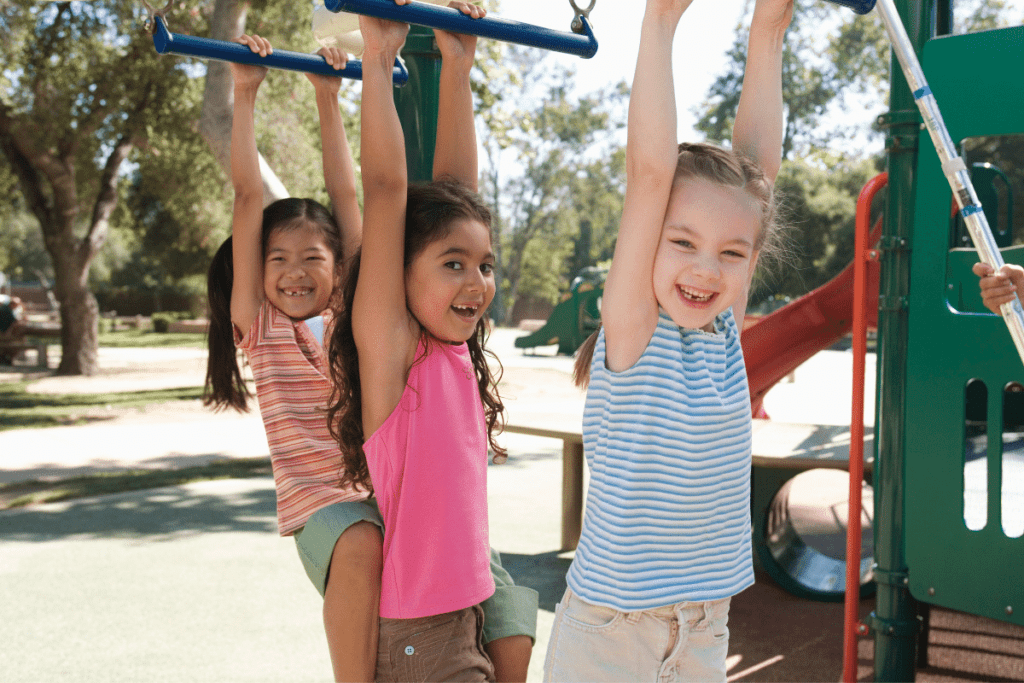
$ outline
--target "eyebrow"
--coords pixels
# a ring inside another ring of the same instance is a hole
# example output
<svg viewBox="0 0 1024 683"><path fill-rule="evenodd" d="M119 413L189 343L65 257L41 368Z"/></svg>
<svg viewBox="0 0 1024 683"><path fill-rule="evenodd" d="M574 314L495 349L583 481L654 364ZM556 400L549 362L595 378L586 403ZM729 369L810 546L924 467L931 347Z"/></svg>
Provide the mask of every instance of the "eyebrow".
<svg viewBox="0 0 1024 683"><path fill-rule="evenodd" d="M454 246L449 248L440 254L439 258L454 254L470 257L472 255L469 250L462 247ZM490 250L483 256L484 260L490 259L494 259L494 254Z"/></svg>
<svg viewBox="0 0 1024 683"><path fill-rule="evenodd" d="M299 253L314 252L318 252L322 249L318 246L310 246L300 251ZM290 251L282 247L272 247L267 250L267 254L279 252L286 252Z"/></svg>
<svg viewBox="0 0 1024 683"><path fill-rule="evenodd" d="M684 233L691 236L697 237L701 236L696 231L684 225L669 225L665 228L670 231L671 231ZM726 244L732 244L745 246L752 249L754 245L746 239L735 239L727 240Z"/></svg>

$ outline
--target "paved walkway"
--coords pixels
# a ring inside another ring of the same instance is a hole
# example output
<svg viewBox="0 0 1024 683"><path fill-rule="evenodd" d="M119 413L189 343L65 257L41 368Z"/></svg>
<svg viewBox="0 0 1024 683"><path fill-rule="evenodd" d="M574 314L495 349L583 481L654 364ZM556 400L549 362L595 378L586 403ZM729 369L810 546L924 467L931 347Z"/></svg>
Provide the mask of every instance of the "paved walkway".
<svg viewBox="0 0 1024 683"><path fill-rule="evenodd" d="M276 535L273 485L267 478L207 482L0 512L0 603L5 606L0 625L0 669L3 681L328 681L330 669L320 621L320 600L303 575L291 540ZM86 426L0 433L0 476L6 481L134 466L169 467L221 458L267 453L258 416L215 415L186 404L173 410L148 411ZM555 604L561 595L570 557L559 553L561 443L537 437L506 435L509 463L489 469L491 540L518 581L541 592L538 638L529 679L539 681ZM794 681L838 680L842 605L798 600L761 575L756 586L735 598L731 616L730 677L737 680ZM37 392L102 391L194 385L202 382L201 352L151 349L141 353L104 352L105 373L98 378L46 378L32 385ZM544 354L529 357L511 349L514 333L499 330L493 343L506 366L505 396L514 417L517 408L541 409L578 420L583 398L568 382L571 360ZM849 354L828 351L797 371L794 383L777 386L765 402L775 419L841 424ZM1013 656L1024 630L986 621L989 669L964 667L964 654L977 650L973 640L961 648L955 640L977 626L950 621L944 630L948 643L932 647L938 673L919 676L919 680L1024 680L1024 656ZM870 676L870 641L861 643L861 674Z"/></svg>

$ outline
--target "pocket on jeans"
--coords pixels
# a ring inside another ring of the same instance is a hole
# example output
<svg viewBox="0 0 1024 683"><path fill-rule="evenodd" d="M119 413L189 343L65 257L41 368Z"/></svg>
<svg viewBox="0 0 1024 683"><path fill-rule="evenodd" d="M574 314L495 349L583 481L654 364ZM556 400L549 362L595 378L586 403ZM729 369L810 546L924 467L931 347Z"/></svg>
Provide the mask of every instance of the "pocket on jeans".
<svg viewBox="0 0 1024 683"><path fill-rule="evenodd" d="M719 606L709 620L709 628L714 639L719 640L728 640L729 634L728 624L729 602L725 602L724 606Z"/></svg>
<svg viewBox="0 0 1024 683"><path fill-rule="evenodd" d="M396 620L382 619L380 636L378 646L378 662L385 661L391 664L388 671L377 670L378 681L427 681L437 666L445 647L452 638L452 634L458 624L458 613L451 613L415 620Z"/></svg>
<svg viewBox="0 0 1024 683"><path fill-rule="evenodd" d="M581 630L589 632L596 632L610 630L619 624L625 616L622 612L607 607L590 604L573 594L566 594L563 609L563 619L566 625Z"/></svg>

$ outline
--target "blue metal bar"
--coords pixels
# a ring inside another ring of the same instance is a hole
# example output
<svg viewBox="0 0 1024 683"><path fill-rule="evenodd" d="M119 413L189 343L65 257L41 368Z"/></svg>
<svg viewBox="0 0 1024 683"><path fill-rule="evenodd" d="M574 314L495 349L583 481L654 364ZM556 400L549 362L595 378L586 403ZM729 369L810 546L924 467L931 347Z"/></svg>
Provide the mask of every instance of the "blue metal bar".
<svg viewBox="0 0 1024 683"><path fill-rule="evenodd" d="M271 68L305 72L328 76L343 77L358 80L362 80L362 63L351 59L343 69L335 70L322 56L275 49L272 54L262 57L257 53L252 52L248 46L233 42L170 33L162 16L155 16L153 39L158 54L170 53L244 64L265 66ZM408 72L401 61L396 60L393 77L395 85L404 85L408 79Z"/></svg>
<svg viewBox="0 0 1024 683"><path fill-rule="evenodd" d="M877 0L828 0L832 3L848 7L858 14L868 14L874 7Z"/></svg>
<svg viewBox="0 0 1024 683"><path fill-rule="evenodd" d="M332 12L342 11L444 30L450 32L472 35L590 58L597 54L598 44L587 18L581 18L581 33L562 32L521 22L493 17L474 19L455 9L415 2L400 7L391 0L325 0L325 7Z"/></svg>

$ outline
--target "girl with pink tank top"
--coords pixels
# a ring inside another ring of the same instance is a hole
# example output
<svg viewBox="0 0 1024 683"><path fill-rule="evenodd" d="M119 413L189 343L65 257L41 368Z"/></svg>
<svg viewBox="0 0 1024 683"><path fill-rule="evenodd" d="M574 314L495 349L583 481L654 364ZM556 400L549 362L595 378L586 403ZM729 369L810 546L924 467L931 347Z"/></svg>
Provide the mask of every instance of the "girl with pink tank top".
<svg viewBox="0 0 1024 683"><path fill-rule="evenodd" d="M328 419L342 449L345 477L355 485L372 488L385 523L377 681L494 680L494 669L481 643L483 625L480 604L496 590L489 568L486 478L488 444L501 459L505 455L492 436L503 409L485 356L486 310L495 293L490 212L476 193L451 179L420 186L408 186L403 133L392 98L391 67L409 26L362 16L360 22L364 42L361 148L364 195L364 231L362 248L348 272L330 346L331 372L336 388ZM461 123L471 131L471 117Z"/></svg>

